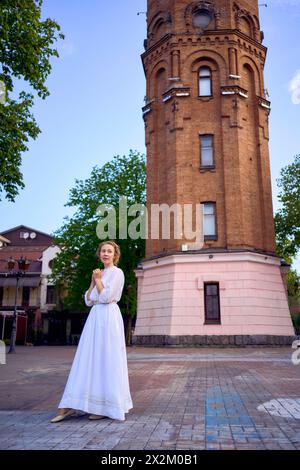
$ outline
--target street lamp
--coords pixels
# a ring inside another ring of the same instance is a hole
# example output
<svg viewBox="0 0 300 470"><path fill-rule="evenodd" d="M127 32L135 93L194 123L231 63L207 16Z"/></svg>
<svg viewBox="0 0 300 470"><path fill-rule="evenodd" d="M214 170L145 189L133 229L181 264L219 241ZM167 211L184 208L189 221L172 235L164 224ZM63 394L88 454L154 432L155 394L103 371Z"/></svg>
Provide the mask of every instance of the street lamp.
<svg viewBox="0 0 300 470"><path fill-rule="evenodd" d="M18 270L13 271L15 266L15 261L11 256L7 262L11 277L16 277L16 283L15 300L14 307L13 322L10 343L10 347L8 353L15 353L16 334L17 316L17 303L18 297L19 279L24 276L29 267L30 263L26 258L22 257L18 260Z"/></svg>

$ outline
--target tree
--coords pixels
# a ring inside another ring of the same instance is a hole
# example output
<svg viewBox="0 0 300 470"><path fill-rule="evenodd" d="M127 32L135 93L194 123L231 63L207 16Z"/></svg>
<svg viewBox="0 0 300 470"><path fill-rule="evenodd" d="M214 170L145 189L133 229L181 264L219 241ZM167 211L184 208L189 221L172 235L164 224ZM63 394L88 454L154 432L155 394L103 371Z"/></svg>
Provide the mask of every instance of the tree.
<svg viewBox="0 0 300 470"><path fill-rule="evenodd" d="M22 159L22 153L28 150L27 143L30 138L35 139L41 132L31 111L34 101L34 96L31 92L21 91L17 99L13 99L16 84L20 85L20 79L26 82L43 100L50 94L45 84L47 78L51 71L50 57L58 57L58 51L51 46L59 38L63 39L64 35L60 33L60 26L54 21L48 18L41 22L41 11L43 0L1 0L0 5L0 82L6 89L6 102L0 102L0 196L3 191L7 200L14 201L19 192L25 186L20 168Z"/></svg>
<svg viewBox="0 0 300 470"><path fill-rule="evenodd" d="M83 299L83 295L90 283L92 270L99 265L96 255L96 250L101 240L96 236L96 228L99 221L97 210L100 204L109 204L118 210L119 196L127 197L128 207L135 203L145 204L146 192L146 168L145 157L137 152L131 150L128 156L116 156L102 167L94 167L89 178L85 181L76 180L75 186L70 192L70 196L66 206L77 208L72 217L65 217L65 221L61 228L54 233L56 244L61 247L61 251L55 259L53 267L53 279L58 288L65 287L67 295L64 300L64 308L80 311L86 309ZM133 271L145 254L145 240L141 239L133 240L131 238L123 239L116 238L116 242L120 245L122 255L119 264L125 275L125 284L121 306L122 313L126 315L131 319L136 313L136 279ZM131 218L127 218L129 223Z"/></svg>
<svg viewBox="0 0 300 470"><path fill-rule="evenodd" d="M288 165L281 170L281 176L277 181L278 185L281 190L279 194L279 201L281 202L282 206L275 215L275 222L277 245L277 254L283 257L289 264L297 254L300 247L300 155L296 155L292 164Z"/></svg>

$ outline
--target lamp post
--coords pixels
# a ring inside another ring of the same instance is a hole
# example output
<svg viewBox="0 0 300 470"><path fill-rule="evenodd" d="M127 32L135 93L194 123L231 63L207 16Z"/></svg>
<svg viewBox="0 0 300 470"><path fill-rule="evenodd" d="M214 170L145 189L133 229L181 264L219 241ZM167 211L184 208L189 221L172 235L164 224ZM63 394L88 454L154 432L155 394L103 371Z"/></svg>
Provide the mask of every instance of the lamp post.
<svg viewBox="0 0 300 470"><path fill-rule="evenodd" d="M26 258L22 257L18 260L18 270L14 271L15 264L15 260L11 256L8 262L8 269L10 272L11 277L16 277L16 283L15 298L14 307L13 322L10 343L10 347L8 353L15 353L16 334L17 318L17 305L18 297L19 279L24 276L29 267L30 263Z"/></svg>

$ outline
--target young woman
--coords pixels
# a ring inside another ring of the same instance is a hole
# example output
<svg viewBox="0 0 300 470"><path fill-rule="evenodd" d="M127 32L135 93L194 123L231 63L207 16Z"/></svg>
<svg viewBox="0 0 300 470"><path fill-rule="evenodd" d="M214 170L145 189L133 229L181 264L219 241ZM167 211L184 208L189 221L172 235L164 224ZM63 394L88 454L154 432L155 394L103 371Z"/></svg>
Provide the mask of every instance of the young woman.
<svg viewBox="0 0 300 470"><path fill-rule="evenodd" d="M92 307L82 333L63 395L58 407L59 415L52 419L53 423L59 422L79 410L90 413L89 419L100 419L104 417L120 420L125 420L125 414L133 407L129 388L127 362L123 322L117 302L120 300L124 284L124 273L117 265L120 255L119 245L112 241L100 243L97 254L104 265L104 270L96 269L93 272L90 286L85 295L86 305Z"/></svg>

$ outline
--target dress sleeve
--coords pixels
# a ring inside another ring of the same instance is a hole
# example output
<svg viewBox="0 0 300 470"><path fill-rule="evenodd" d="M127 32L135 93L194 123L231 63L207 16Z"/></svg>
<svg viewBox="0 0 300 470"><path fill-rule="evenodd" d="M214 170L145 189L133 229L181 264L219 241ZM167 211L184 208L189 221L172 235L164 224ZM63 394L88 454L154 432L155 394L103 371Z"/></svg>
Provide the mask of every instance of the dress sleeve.
<svg viewBox="0 0 300 470"><path fill-rule="evenodd" d="M114 301L118 302L121 298L122 292L124 285L124 274L122 270L118 268L109 278L102 281L104 287L100 294L98 294L98 301L102 303L109 303Z"/></svg>
<svg viewBox="0 0 300 470"><path fill-rule="evenodd" d="M93 306L93 302L92 300L88 300L87 296L88 292L87 290L84 295L84 298L86 306L90 307Z"/></svg>

